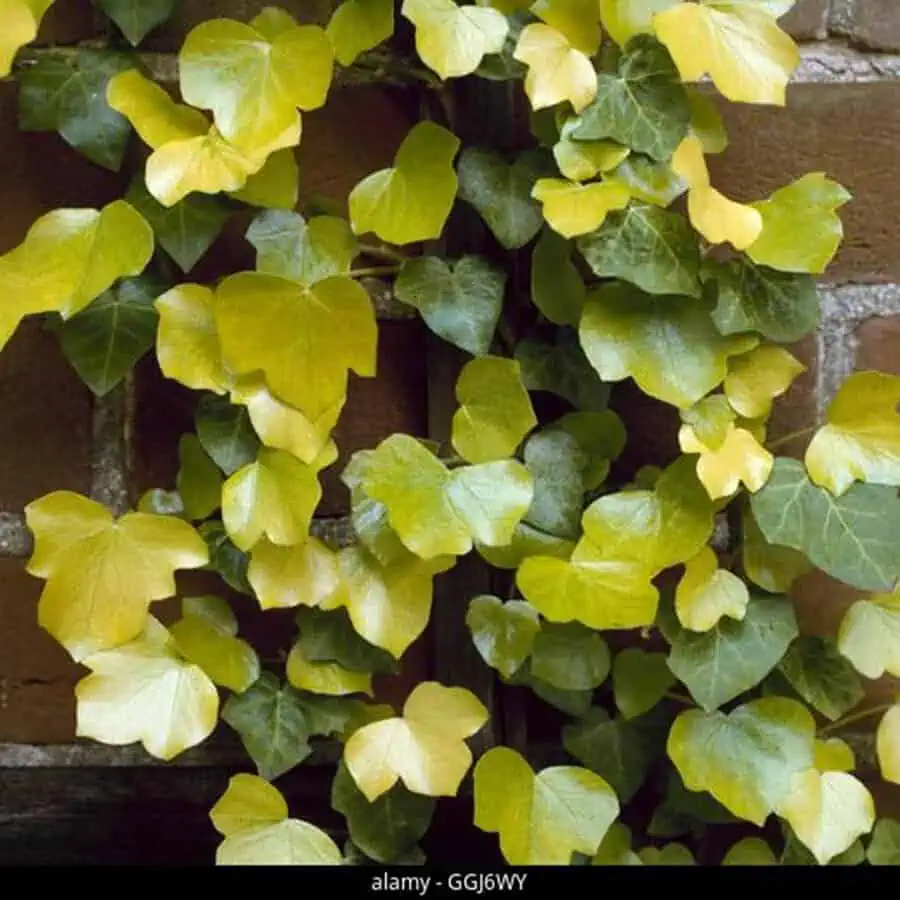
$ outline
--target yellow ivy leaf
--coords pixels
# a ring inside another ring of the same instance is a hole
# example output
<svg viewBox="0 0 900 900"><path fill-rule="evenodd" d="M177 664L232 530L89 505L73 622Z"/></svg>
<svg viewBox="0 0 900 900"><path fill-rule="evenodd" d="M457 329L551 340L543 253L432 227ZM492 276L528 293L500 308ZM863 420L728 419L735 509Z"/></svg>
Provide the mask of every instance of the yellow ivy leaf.
<svg viewBox="0 0 900 900"><path fill-rule="evenodd" d="M724 569L719 569L716 554L706 546L699 554L685 563L685 571L676 589L675 606L678 619L683 627L696 632L705 632L715 627L723 616L739 621L743 620L750 599L747 587L739 577Z"/></svg>
<svg viewBox="0 0 900 900"><path fill-rule="evenodd" d="M532 196L542 204L544 217L551 228L566 239L586 234L599 228L610 211L625 209L630 199L630 193L625 185L615 181L582 184L560 179L543 178L537 181L532 190Z"/></svg>
<svg viewBox="0 0 900 900"><path fill-rule="evenodd" d="M217 288L215 316L223 357L230 369L239 374L263 373L268 387L279 399L300 410L314 422L330 412L345 396L349 368L364 378L375 375L377 329L371 297L357 282L345 276L329 277L310 286L282 277L252 272L245 272L226 277Z"/></svg>
<svg viewBox="0 0 900 900"><path fill-rule="evenodd" d="M900 485L900 414L896 411L900 398L900 377L879 372L857 372L847 378L828 408L826 425L816 432L806 451L805 464L813 483L826 488L836 496L841 496L857 481L894 486Z"/></svg>
<svg viewBox="0 0 900 900"><path fill-rule="evenodd" d="M792 39L780 29L776 19L762 4L745 0L701 0L697 3L681 3L656 15L652 22L657 38L667 47L685 82L696 82L708 73L721 94L729 101L784 106L788 80L799 63L799 52Z"/></svg>
<svg viewBox="0 0 900 900"><path fill-rule="evenodd" d="M596 0L538 0L531 7L530 11L548 25L564 35L574 48L589 56L595 54L601 45L602 33L599 25L601 12Z"/></svg>
<svg viewBox="0 0 900 900"><path fill-rule="evenodd" d="M247 577L262 609L289 608L300 606L314 607L324 603L338 591L340 582L337 557L330 549L315 537L310 536L304 542L291 546L279 546L264 538L256 542L251 550Z"/></svg>
<svg viewBox="0 0 900 900"><path fill-rule="evenodd" d="M354 187L348 198L351 225L356 235L372 232L385 242L401 245L435 239L440 237L456 196L458 181L452 165L461 143L453 133L429 121L423 121L414 126L403 141L395 157L394 166L369 175Z"/></svg>
<svg viewBox="0 0 900 900"><path fill-rule="evenodd" d="M25 508L26 522L36 541L27 569L32 575L47 580L38 607L39 623L65 647L76 661L136 638L144 629L150 603L175 594L174 570L199 568L208 562L208 549L202 538L183 520L169 516L130 512L116 520L104 506L70 491L56 491L33 502Z"/></svg>
<svg viewBox="0 0 900 900"><path fill-rule="evenodd" d="M774 465L774 456L762 446L750 431L730 423L723 444L716 450L711 450L699 440L691 427L684 424L679 431L679 443L683 453L700 455L697 464L697 475L713 500L730 496L736 492L742 482L751 494L761 489L769 479Z"/></svg>
<svg viewBox="0 0 900 900"><path fill-rule="evenodd" d="M473 463L482 463L511 457L522 440L538 424L528 393L523 385L519 363L513 359L486 356L476 358L466 364L459 376L456 387L456 397L460 406L452 418L451 441L454 449L465 459Z"/></svg>
<svg viewBox="0 0 900 900"><path fill-rule="evenodd" d="M688 211L691 222L700 234L713 244L729 242L738 250L744 250L756 241L762 230L763 222L761 214L752 207L737 203L727 198L711 186L701 141L695 134L684 139L670 162L672 171L689 184Z"/></svg>
<svg viewBox="0 0 900 900"><path fill-rule="evenodd" d="M226 791L209 813L214 826L225 838L217 850L216 865L339 865L343 862L342 853L326 833L306 822L288 818L287 806L279 791L259 776L242 773L232 777Z"/></svg>
<svg viewBox="0 0 900 900"><path fill-rule="evenodd" d="M298 689L321 695L336 696L359 693L372 694L372 673L349 671L333 661L321 662L312 662L303 655L300 645L296 643L292 648L288 657L286 667L287 678L291 685Z"/></svg>
<svg viewBox="0 0 900 900"><path fill-rule="evenodd" d="M344 762L357 785L370 803L388 791L399 780L412 792L430 796L455 796L472 760L471 752L464 742L486 724L489 714L480 701L468 690L429 681L418 684L406 700L402 715L363 726L352 735L345 745Z"/></svg>
<svg viewBox="0 0 900 900"><path fill-rule="evenodd" d="M138 639L118 647L94 653L82 661L93 673L80 680L75 688L77 724L76 735L112 745L122 745L140 742L151 756L167 761L207 739L217 722L219 700L217 689L201 668L182 659L168 631L154 617L147 617L143 634Z"/></svg>
<svg viewBox="0 0 900 900"><path fill-rule="evenodd" d="M176 489L182 501L185 514L189 519L196 521L206 519L219 507L222 478L219 468L206 453L196 435L192 434L184 434L179 441L179 469L176 479Z"/></svg>
<svg viewBox="0 0 900 900"><path fill-rule="evenodd" d="M868 598L856 601L846 612L840 626L838 636L838 649L853 665L859 673L870 679L880 678L884 673L900 677L900 589L888 594L872 594Z"/></svg>
<svg viewBox="0 0 900 900"><path fill-rule="evenodd" d="M731 847L722 861L722 866L766 866L778 864L773 852L767 843L759 838L748 837L740 840Z"/></svg>
<svg viewBox="0 0 900 900"><path fill-rule="evenodd" d="M503 48L508 30L507 18L498 10L471 5L459 6L452 0L404 0L401 12L415 27L416 49L421 60L443 79L469 75L477 69L485 55L499 53Z"/></svg>
<svg viewBox="0 0 900 900"><path fill-rule="evenodd" d="M0 21L2 21L2 32L0 32L0 78L4 78L10 73L14 59L18 51L37 37L39 27L44 15L54 0L1 0L0 5Z"/></svg>
<svg viewBox="0 0 900 900"><path fill-rule="evenodd" d="M681 0L599 0L602 23L615 42L623 49L636 34L653 34L653 18L655 14L670 8Z"/></svg>
<svg viewBox="0 0 900 900"><path fill-rule="evenodd" d="M794 776L790 795L777 808L777 813L788 822L799 840L808 848L820 865L825 865L832 859L845 851L860 837L871 832L875 819L874 801L868 790L857 778L845 772L829 771L823 773L813 768Z"/></svg>
<svg viewBox="0 0 900 900"><path fill-rule="evenodd" d="M313 515L322 495L318 472L334 461L336 450L332 444L315 463L306 464L284 451L262 447L255 461L244 466L228 478L222 489L222 521L229 536L238 549L249 551L265 535L271 542L280 546L292 546L306 540Z"/></svg>
<svg viewBox="0 0 900 900"><path fill-rule="evenodd" d="M740 416L750 419L767 418L771 410L773 400L786 392L795 378L806 371L806 367L784 348L776 345L762 344L743 355L729 358L729 370L724 382L724 391L730 405Z"/></svg>
<svg viewBox="0 0 900 900"><path fill-rule="evenodd" d="M345 0L334 11L327 26L326 31L333 45L336 59L339 64L346 67L351 65L359 55L388 39L394 31L394 7L393 0Z"/></svg>
<svg viewBox="0 0 900 900"><path fill-rule="evenodd" d="M553 155L561 174L570 181L579 182L587 181L602 173L611 172L631 154L630 148L605 140L595 140L587 141L571 139L568 135L579 122L575 118L572 125L564 124L560 132L560 139L553 145Z"/></svg>
<svg viewBox="0 0 900 900"><path fill-rule="evenodd" d="M737 419L734 409L730 406L726 397L721 394L712 394L702 399L691 407L680 411L682 422L693 430L694 436L711 451L720 449L728 434L729 426Z"/></svg>
<svg viewBox="0 0 900 900"><path fill-rule="evenodd" d="M0 350L5 345L23 318L32 314L55 311L67 320L82 310L120 278L138 275L146 267L153 253L154 241L152 229L138 212L125 201L118 200L101 209L58 209L41 216L29 229L23 242L0 258L0 288L4 299L0 314Z"/></svg>
<svg viewBox="0 0 900 900"><path fill-rule="evenodd" d="M814 748L814 762L813 767L820 772L851 772L855 767L856 763L853 751L848 744L839 738L817 739Z"/></svg>
<svg viewBox="0 0 900 900"><path fill-rule="evenodd" d="M552 766L535 774L526 760L517 752L507 747L494 747L481 757L474 769L475 825L482 830L499 834L501 853L510 865L569 865L573 851L593 856L619 812L619 803L614 791L604 779L589 770L573 766Z"/></svg>
<svg viewBox="0 0 900 900"><path fill-rule="evenodd" d="M880 721L876 735L876 750L880 769L882 776L885 780L900 785L900 705L894 705L885 714Z"/></svg>
<svg viewBox="0 0 900 900"><path fill-rule="evenodd" d="M699 140L705 154L717 154L722 152L728 147L728 137L720 111L713 98L696 88L687 88L688 97L691 109L691 131Z"/></svg>
<svg viewBox="0 0 900 900"><path fill-rule="evenodd" d="M310 110L323 106L331 81L333 66L333 49L325 31L317 26L299 26L280 10L282 19L271 34L262 31L269 23L264 12L250 24L224 19L206 21L194 28L184 41L179 57L180 89L185 102L195 107L211 110L217 130L240 154L255 155L290 129L299 129L299 109Z"/></svg>
<svg viewBox="0 0 900 900"><path fill-rule="evenodd" d="M554 28L541 23L534 23L523 27L513 56L529 68L525 78L525 90L534 111L569 101L577 114L581 112L593 101L597 91L597 74L588 56L574 47L566 37Z"/></svg>
<svg viewBox="0 0 900 900"><path fill-rule="evenodd" d="M405 555L387 565L383 565L361 547L343 548L338 557L342 588L322 603L323 607L345 606L355 630L370 643L386 650L398 659L425 630L431 614L434 576L448 570L456 563L452 555L423 560L412 554Z"/></svg>
<svg viewBox="0 0 900 900"><path fill-rule="evenodd" d="M299 198L299 171L293 147L279 150L267 158L262 168L248 177L243 187L231 193L234 199L252 205L269 209L293 210L296 206Z"/></svg>

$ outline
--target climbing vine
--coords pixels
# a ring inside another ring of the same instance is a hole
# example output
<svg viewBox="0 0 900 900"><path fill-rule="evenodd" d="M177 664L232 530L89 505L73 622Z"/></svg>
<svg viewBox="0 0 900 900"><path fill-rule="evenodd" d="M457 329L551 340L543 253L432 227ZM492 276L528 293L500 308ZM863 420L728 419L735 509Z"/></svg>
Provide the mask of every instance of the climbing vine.
<svg viewBox="0 0 900 900"><path fill-rule="evenodd" d="M207 740L221 719L238 734L258 773L234 776L211 812L220 863L423 863L420 846L440 798L473 791L475 829L494 834L508 864L826 864L894 861L900 849L900 824L877 816L866 772L900 783L900 705L867 705L863 680L900 674L900 418L900 378L856 372L840 389L797 457L778 455L788 442L767 436L769 414L805 367L788 348L816 329L821 313L815 282L837 252L847 190L816 172L745 205L713 187L706 159L727 147L718 101L782 106L799 51L777 24L792 0L403 0L342 0L325 28L298 23L287 10L269 7L249 22L213 18L189 32L178 57L177 92L133 49L172 12L174 1L94 0L111 21L108 46L38 52L28 47L51 0L8 0L0 16L0 73L18 79L22 129L54 132L98 166L120 171L134 131L145 150L125 197L102 208L49 211L0 262L0 345L26 316L42 316L94 395L108 394L151 349L164 375L199 394L194 431L180 438L178 482L147 491L127 513L65 490L35 499L25 510L34 545L27 571L43 581L38 621L89 673L76 686L78 736L113 745L136 743L166 761ZM354 541L341 546L311 532L350 378L375 378L378 329L372 283L464 355L448 444L397 433L353 456L341 475L351 494ZM495 569L501 595L456 596L477 653L502 683L529 690L566 722L541 761L529 746L492 746L475 761L467 741L486 727L489 712L465 685L418 683L400 710L373 700L373 676L395 672L429 623L434 582L470 553ZM323 210L297 190L302 118L353 79L407 84L423 111L388 167L359 181L342 210ZM180 619L164 627L151 604L176 595L175 571L206 568L265 610L297 608L281 659L261 661L224 596L183 596ZM613 473L629 439L608 398L626 379L679 416L678 454L623 481ZM456 82L469 77L507 83L529 110L521 153L461 143ZM349 842L340 848L318 824L292 817L275 782L325 743L339 750L331 804L346 820ZM790 594L793 583L814 567L866 594L849 608L836 635L800 634ZM256 267L204 285L190 275L229 220L249 208ZM455 207L481 217L491 246L483 253L447 255L447 222ZM876 741L853 740L844 728L870 717Z"/></svg>

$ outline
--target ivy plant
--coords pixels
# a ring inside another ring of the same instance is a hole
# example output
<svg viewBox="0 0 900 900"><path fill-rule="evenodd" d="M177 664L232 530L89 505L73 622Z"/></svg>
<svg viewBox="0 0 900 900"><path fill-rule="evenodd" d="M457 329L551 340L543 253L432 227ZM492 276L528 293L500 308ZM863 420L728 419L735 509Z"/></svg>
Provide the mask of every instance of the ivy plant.
<svg viewBox="0 0 900 900"><path fill-rule="evenodd" d="M793 0L402 0L342 0L324 29L273 6L248 22L216 17L189 32L178 56L177 91L157 82L134 47L172 12L173 2L95 4L111 21L109 47L35 53L27 48L52 0L9 0L0 16L0 74L18 78L21 129L54 132L95 164L119 172L130 140L145 148L125 195L100 209L64 208L45 213L0 261L0 345L29 317L42 317L88 388L100 397L124 381L139 358L153 352L164 375L198 394L195 429L180 439L178 481L148 491L124 514L67 490L33 499L25 513L35 543L27 571L44 582L37 620L88 672L76 686L78 736L112 745L137 744L166 761L209 739L220 719L239 736L257 772L233 776L209 815L222 836L217 863L416 863L440 799L471 791L474 828L493 835L508 864L889 864L900 854L900 823L877 817L867 772L900 784L900 705L867 703L865 681L900 673L900 378L871 371L850 375L833 399L823 425L771 440L768 417L805 367L789 349L820 324L816 280L838 251L846 189L815 172L747 204L720 192L706 162L726 147L722 103L783 105L799 51L777 23ZM341 475L350 492L353 541L338 545L313 534L323 472L339 458L333 436L352 378L377 378L373 277L437 336L464 354L448 443L396 433L353 456ZM372 677L397 671L431 620L434 581L472 554L493 570L497 594L455 597L477 654L507 689L531 692L560 722L550 747L492 745L475 759L468 740L483 730L491 713L466 685L420 682L399 709L378 701ZM326 212L299 192L296 156L304 115L325 105L344 75L403 83L422 98L421 114L387 167L362 179L342 209ZM457 134L459 79L504 81L530 111L516 155L501 146L464 144ZM616 474L630 439L608 400L626 380L679 417L678 454L626 477ZM326 744L338 751L331 804L346 821L347 844L290 812L275 782ZM813 567L861 592L834 634L800 634L790 590ZM226 595L247 594L260 610L296 609L281 655L267 660L243 638ZM202 284L191 273L227 223L244 214L257 267ZM222 595L182 596L180 618L164 626L153 604L177 594L175 573L196 568L220 575ZM448 218L458 206L484 221L483 253L447 254ZM845 727L871 716L878 729L872 745L850 740ZM791 458L777 452L803 437L806 452Z"/></svg>

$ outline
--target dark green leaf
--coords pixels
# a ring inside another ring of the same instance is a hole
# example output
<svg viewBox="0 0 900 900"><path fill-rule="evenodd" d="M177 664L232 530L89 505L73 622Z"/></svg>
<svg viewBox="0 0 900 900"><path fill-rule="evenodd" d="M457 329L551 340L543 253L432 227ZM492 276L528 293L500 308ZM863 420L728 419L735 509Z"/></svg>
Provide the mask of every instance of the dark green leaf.
<svg viewBox="0 0 900 900"><path fill-rule="evenodd" d="M85 309L70 319L55 326L63 352L83 380L95 395L103 396L117 386L143 355L153 347L158 317L153 305L155 299L164 289L160 282L147 275L129 279L125 279L99 296Z"/></svg>
<svg viewBox="0 0 900 900"><path fill-rule="evenodd" d="M593 699L593 690L574 691L562 689L541 680L529 673L524 676L524 683L528 685L536 695L553 707L573 717L581 717L589 710Z"/></svg>
<svg viewBox="0 0 900 900"><path fill-rule="evenodd" d="M608 676L610 668L610 654L606 643L599 633L577 622L561 623L544 622L535 640L530 661L530 671L533 676L559 689L571 691L588 691L600 686Z"/></svg>
<svg viewBox="0 0 900 900"><path fill-rule="evenodd" d="M586 455L587 463L583 472L584 489L589 491L598 488L607 476L611 460L617 459L624 449L626 441L626 433L623 423L616 414L609 410L598 411L578 411L566 414L549 426L547 430L561 430L573 436L577 441Z"/></svg>
<svg viewBox="0 0 900 900"><path fill-rule="evenodd" d="M577 326L583 309L586 288L572 260L572 244L550 229L545 229L533 249L531 275L531 296L534 303L547 319L556 324Z"/></svg>
<svg viewBox="0 0 900 900"><path fill-rule="evenodd" d="M546 533L563 538L578 538L580 531L580 523L585 491L583 474L589 461L587 455L576 438L562 430L546 430L533 435L526 443L523 456L526 467L533 477L533 499L525 517L526 522Z"/></svg>
<svg viewBox="0 0 900 900"><path fill-rule="evenodd" d="M252 595L252 589L247 579L247 570L250 558L232 543L220 521L204 522L199 528L199 532L206 542L209 549L210 559L208 567L219 575L232 589L245 594Z"/></svg>
<svg viewBox="0 0 900 900"><path fill-rule="evenodd" d="M388 652L369 643L356 632L345 609L341 608L327 611L313 608L301 608L296 616L299 633L297 643L304 658L310 662L336 662L343 668L351 671L391 673L397 671L397 662Z"/></svg>
<svg viewBox="0 0 900 900"><path fill-rule="evenodd" d="M466 623L477 651L487 664L498 671L505 678L511 678L531 653L536 636L541 628L537 612L528 604L522 601L510 600L505 603L497 597L490 595L479 595L470 601L466 617Z"/></svg>
<svg viewBox="0 0 900 900"><path fill-rule="evenodd" d="M174 9L176 0L92 0L92 2L114 22L133 46L138 45L151 30L168 19Z"/></svg>
<svg viewBox="0 0 900 900"><path fill-rule="evenodd" d="M643 155L631 154L615 168L609 177L626 185L634 198L642 202L662 207L668 207L675 199L684 194L688 187L687 183L672 171L668 164L654 161Z"/></svg>
<svg viewBox="0 0 900 900"><path fill-rule="evenodd" d="M895 866L900 865L900 823L892 819L886 818L880 818L876 823L872 833L872 838L867 851L867 859L870 864L876 866L890 865Z"/></svg>
<svg viewBox="0 0 900 900"><path fill-rule="evenodd" d="M227 476L232 474L245 465L255 461L261 442L253 429L246 407L230 404L227 398L208 393L201 398L195 413L195 424L197 435L204 450Z"/></svg>
<svg viewBox="0 0 900 900"><path fill-rule="evenodd" d="M709 825L720 825L734 823L740 821L705 791L697 792L687 790L677 772L671 771L667 779L665 796L662 803L655 811L647 829L648 834L655 837L674 837L692 833L701 833L707 830Z"/></svg>
<svg viewBox="0 0 900 900"><path fill-rule="evenodd" d="M394 284L395 295L400 301L416 308L431 331L445 340L476 356L489 353L502 307L506 280L505 271L484 258L477 256L465 256L454 263L448 263L437 257L420 257L406 262Z"/></svg>
<svg viewBox="0 0 900 900"><path fill-rule="evenodd" d="M43 131L56 130L69 145L97 164L113 171L119 171L131 130L129 122L106 102L106 87L111 77L136 65L131 55L110 50L81 49L75 55L49 54L43 56L22 74L19 95L19 124L23 131Z"/></svg>
<svg viewBox="0 0 900 900"><path fill-rule="evenodd" d="M204 520L219 508L221 499L222 477L215 464L204 450L195 434L186 434L181 437L179 444L179 454L180 466L176 479L176 488L182 500L187 517L192 520Z"/></svg>
<svg viewBox="0 0 900 900"><path fill-rule="evenodd" d="M370 858L385 864L393 864L416 845L429 828L436 804L433 798L410 792L400 782L370 803L359 789L345 765L340 763L332 783L331 804L335 810L346 817L349 834L354 843Z"/></svg>

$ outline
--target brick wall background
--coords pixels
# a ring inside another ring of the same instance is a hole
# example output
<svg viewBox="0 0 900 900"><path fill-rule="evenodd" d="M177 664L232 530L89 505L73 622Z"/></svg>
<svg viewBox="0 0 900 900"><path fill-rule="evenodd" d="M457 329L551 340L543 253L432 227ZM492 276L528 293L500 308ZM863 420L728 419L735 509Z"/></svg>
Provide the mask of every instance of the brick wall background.
<svg viewBox="0 0 900 900"><path fill-rule="evenodd" d="M244 758L227 735L158 770L141 751L75 744L72 687L82 673L36 624L36 603L41 583L23 572L30 545L21 512L27 502L57 488L85 492L117 509L127 508L146 488L174 486L177 435L192 429L192 393L164 380L151 360L143 361L130 381L104 400L94 401L58 350L55 337L34 323L24 324L0 359L0 861L81 861L97 853L106 861L173 861L210 858L213 836L205 823L206 810L225 783L224 767ZM900 374L900 188L900 8L895 0L801 0L784 22L802 45L803 61L785 109L724 105L731 147L712 161L713 179L731 197L754 200L807 171L824 171L850 188L855 200L843 210L846 244L821 284L825 318L818 334L795 349L810 371L795 384L773 425L783 435L816 422L841 379L855 368L873 367ZM128 177L103 171L73 152L54 134L20 134L16 126L16 85L0 82L0 253L16 246L36 217L58 206L101 205L124 192ZM349 189L365 174L389 164L415 114L398 90L352 86L334 94L326 109L304 117L304 142L299 151L302 194L344 202ZM336 438L344 456L397 430L423 435L446 428L446 386L436 391L433 381L443 364L425 353L430 341L415 320L391 320L387 310L381 329L378 379L356 380ZM181 0L177 16L145 43L158 67L169 66L190 27L216 14L246 20L269 3L265 0ZM798 611L806 629L832 635L854 592L818 574L797 586ZM102 26L87 0L57 0L42 29L38 45L73 44L97 37ZM660 446L658 423L626 388L616 404L632 428L629 454L635 465L678 452L673 440ZM201 280L253 265L238 222L215 245L192 276ZM327 477L320 527L346 533L347 500L337 464ZM290 775L287 788L304 798L303 815L327 821L327 784ZM421 641L411 654L406 680L434 677L447 652ZM287 0L282 4L305 21L326 22L333 0ZM175 816L185 824L173 837L158 827ZM463 565L460 578L477 593L479 576ZM896 686L887 680L872 687L873 697L892 692ZM203 590L202 576L192 574L184 589ZM290 620L270 614L272 630ZM40 824L42 843L28 839ZM385 686L388 697L403 683Z"/></svg>

